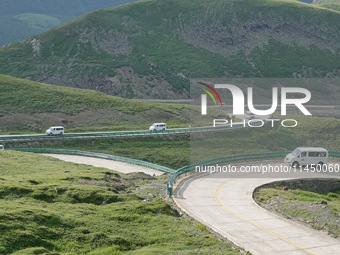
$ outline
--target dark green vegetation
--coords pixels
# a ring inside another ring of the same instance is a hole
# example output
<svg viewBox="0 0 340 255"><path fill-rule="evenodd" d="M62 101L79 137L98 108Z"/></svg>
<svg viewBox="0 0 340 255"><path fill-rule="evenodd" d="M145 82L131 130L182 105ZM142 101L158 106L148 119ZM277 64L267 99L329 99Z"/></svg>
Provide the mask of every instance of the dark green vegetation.
<svg viewBox="0 0 340 255"><path fill-rule="evenodd" d="M165 187L166 176L156 178L141 174L130 174L126 175L110 172L106 169L67 163L54 159L31 154L5 151L0 151L0 168L1 175L0 182L0 254L89 254L93 255L134 254L176 254L180 253L193 254L240 254L227 244L219 240L206 230L204 226L185 217L181 217L168 204L159 198L160 186Z"/></svg>
<svg viewBox="0 0 340 255"><path fill-rule="evenodd" d="M340 188L329 190L325 192L306 190L302 188L289 189L288 191L283 191L283 187L287 185L283 182L278 185L273 185L276 187L265 187L257 190L254 195L255 200L266 209L271 210L282 215L287 218L299 221L307 224L318 230L322 230L335 237L340 237L339 217L340 211ZM322 183L323 189L329 189L330 183L329 181L325 181ZM317 182L313 183L310 186L318 188ZM300 185L305 181L299 181ZM339 187L340 181L338 180L338 186Z"/></svg>
<svg viewBox="0 0 340 255"><path fill-rule="evenodd" d="M0 49L0 72L44 82L84 88L90 88L113 95L117 95L130 98L153 98L176 99L188 97L189 78L206 77L331 77L339 75L340 23L340 15L338 11L325 9L321 6L301 3L297 1L273 0L212 0L154 0L139 2L93 12L62 27L42 34L22 43L14 44ZM326 87L322 90L331 92L330 88Z"/></svg>
<svg viewBox="0 0 340 255"><path fill-rule="evenodd" d="M95 10L114 6L130 2L132 0L99 0L95 1L89 0L74 0L70 1L66 0L60 0L56 1L52 0L33 0L29 1L23 0L0 0L0 46L13 42L20 41L37 34L58 26L82 14Z"/></svg>
<svg viewBox="0 0 340 255"><path fill-rule="evenodd" d="M188 127L189 119L190 115L199 114L200 110L198 107L193 107L188 105L141 102L109 96L95 91L78 89L48 85L3 75L0 75L0 132L4 133L31 132L44 132L49 126L58 125L62 125L66 127L68 132L72 131L93 130L118 130L147 129L154 122L167 122L168 127Z"/></svg>

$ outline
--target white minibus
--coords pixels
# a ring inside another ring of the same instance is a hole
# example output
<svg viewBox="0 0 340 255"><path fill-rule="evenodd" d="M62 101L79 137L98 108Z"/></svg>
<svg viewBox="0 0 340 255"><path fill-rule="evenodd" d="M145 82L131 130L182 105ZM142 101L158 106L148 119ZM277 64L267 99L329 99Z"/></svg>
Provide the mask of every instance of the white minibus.
<svg viewBox="0 0 340 255"><path fill-rule="evenodd" d="M166 130L166 123L154 123L150 126L149 130L151 131Z"/></svg>
<svg viewBox="0 0 340 255"><path fill-rule="evenodd" d="M46 134L49 135L63 135L64 133L64 127L60 126L53 126L51 127L46 130Z"/></svg>
<svg viewBox="0 0 340 255"><path fill-rule="evenodd" d="M255 114L251 113L253 112L247 111L246 110L245 115L246 119L254 119L255 118Z"/></svg>
<svg viewBox="0 0 340 255"><path fill-rule="evenodd" d="M320 165L327 164L328 158L328 152L326 149L317 147L298 147L292 152L288 154L285 158L285 162L288 163L294 167L304 166L311 165Z"/></svg>

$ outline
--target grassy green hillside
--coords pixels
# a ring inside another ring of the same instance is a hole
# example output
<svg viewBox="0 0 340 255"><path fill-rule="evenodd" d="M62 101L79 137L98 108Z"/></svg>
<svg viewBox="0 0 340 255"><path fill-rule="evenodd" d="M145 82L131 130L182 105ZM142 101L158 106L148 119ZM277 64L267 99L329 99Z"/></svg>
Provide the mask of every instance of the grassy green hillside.
<svg viewBox="0 0 340 255"><path fill-rule="evenodd" d="M154 122L167 122L168 127L188 126L190 115L199 114L200 109L188 105L141 102L111 96L94 91L77 89L44 84L12 77L4 75L0 75L0 132L42 132L52 125L64 125L69 131L92 130L119 130L146 129Z"/></svg>
<svg viewBox="0 0 340 255"><path fill-rule="evenodd" d="M0 72L44 82L84 88L91 88L109 94L132 98L160 98L175 99L188 97L188 79L200 77L331 77L339 75L340 25L340 12L289 0L185 0L152 0L139 2L93 12L60 28L49 31L23 43L11 45L0 49Z"/></svg>
<svg viewBox="0 0 340 255"><path fill-rule="evenodd" d="M0 168L1 175L0 182L0 254L32 255L37 254L65 255L82 254L95 255L140 254L225 254L231 255L242 254L226 243L221 241L208 232L204 226L186 217L182 217L159 197L165 194L165 184L166 177L155 178L142 174L134 174L122 175L106 169L67 163L54 159L31 154L6 151L0 151Z"/></svg>

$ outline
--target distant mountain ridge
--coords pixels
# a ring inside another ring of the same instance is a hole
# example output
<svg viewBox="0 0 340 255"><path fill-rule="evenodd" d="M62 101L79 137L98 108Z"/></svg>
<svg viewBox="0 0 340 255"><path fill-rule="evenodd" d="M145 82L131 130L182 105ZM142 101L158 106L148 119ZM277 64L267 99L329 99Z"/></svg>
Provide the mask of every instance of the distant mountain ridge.
<svg viewBox="0 0 340 255"><path fill-rule="evenodd" d="M189 97L189 78L207 77L338 77L340 72L340 12L298 2L274 0L152 0L133 3L108 9L93 12L60 28L49 31L19 44L14 44L0 49L0 73L8 74L43 82L97 90L109 94L129 98L152 98L177 99Z"/></svg>
<svg viewBox="0 0 340 255"><path fill-rule="evenodd" d="M23 13L36 13L48 15L56 15L73 17L78 16L87 12L94 10L101 9L118 5L134 1L132 0L95 0L97 1L89 0L28 0L0 0L1 7L0 11L0 15L17 15Z"/></svg>
<svg viewBox="0 0 340 255"><path fill-rule="evenodd" d="M131 2L135 0L66 0L15 0L0 0L0 46L10 43L20 41L37 34L60 25L90 11L101 9Z"/></svg>

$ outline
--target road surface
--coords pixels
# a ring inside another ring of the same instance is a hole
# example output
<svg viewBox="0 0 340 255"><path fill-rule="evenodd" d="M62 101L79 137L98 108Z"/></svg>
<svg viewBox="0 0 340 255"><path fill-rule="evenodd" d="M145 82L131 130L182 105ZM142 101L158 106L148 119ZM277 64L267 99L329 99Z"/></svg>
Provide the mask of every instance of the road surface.
<svg viewBox="0 0 340 255"><path fill-rule="evenodd" d="M320 231L314 230L301 224L285 219L262 208L256 204L252 197L253 192L255 188L266 183L284 179L277 177L273 178L268 175L264 178L257 178L249 178L253 176L237 178L230 178L226 173L218 173L214 174L198 174L188 178L181 182L175 190L174 199L178 206L188 214L239 246L255 255L274 255L278 254L287 255L336 255L340 254L340 240L331 237ZM296 178L312 178L316 177L321 178L330 176L322 176L314 174L303 175L295 174L285 179Z"/></svg>
<svg viewBox="0 0 340 255"><path fill-rule="evenodd" d="M123 162L115 161L111 160L92 157L78 156L73 155L53 154L43 154L41 155L53 157L67 162L90 165L97 167L101 167L105 168L119 172L124 173L141 172L145 173L149 175L153 175L158 176L164 174L164 172L144 167Z"/></svg>

